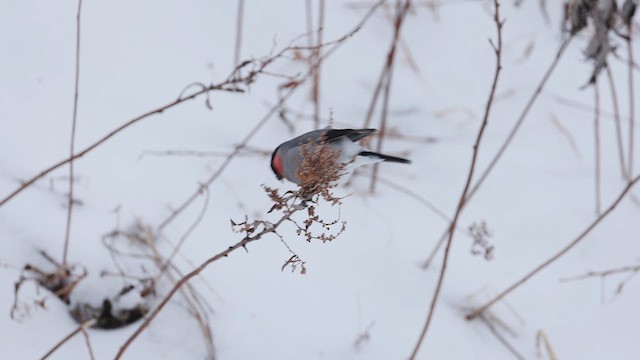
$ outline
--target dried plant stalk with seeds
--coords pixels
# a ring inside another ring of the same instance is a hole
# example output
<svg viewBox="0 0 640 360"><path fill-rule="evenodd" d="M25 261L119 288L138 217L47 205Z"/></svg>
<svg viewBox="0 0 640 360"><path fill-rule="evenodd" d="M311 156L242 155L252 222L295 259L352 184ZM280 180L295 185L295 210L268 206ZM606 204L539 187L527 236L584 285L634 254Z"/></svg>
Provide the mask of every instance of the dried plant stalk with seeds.
<svg viewBox="0 0 640 360"><path fill-rule="evenodd" d="M324 134L319 143L315 143L311 141L301 146L301 151L302 161L296 173L301 185L300 193L303 198L308 198L317 194L333 204L337 204L340 200L331 196L331 190L335 187L345 165L338 162L340 152L332 149L329 145L325 144L326 138Z"/></svg>

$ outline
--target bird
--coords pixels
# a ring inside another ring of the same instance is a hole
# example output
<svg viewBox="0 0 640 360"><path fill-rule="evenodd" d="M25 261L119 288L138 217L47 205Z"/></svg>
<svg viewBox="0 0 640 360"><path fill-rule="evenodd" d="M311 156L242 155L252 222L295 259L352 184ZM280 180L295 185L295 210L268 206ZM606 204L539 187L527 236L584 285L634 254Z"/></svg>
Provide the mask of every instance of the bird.
<svg viewBox="0 0 640 360"><path fill-rule="evenodd" d="M301 186L301 181L298 177L298 171L303 161L303 156L312 156L319 153L318 150L323 146L328 145L330 149L338 153L336 162L342 166L345 173L359 166L381 162L389 162L409 164L412 162L407 159L383 154L367 150L356 142L375 133L377 129L339 129L327 128L308 132L285 142L279 145L272 154L271 161L271 167L278 180L286 179ZM304 144L309 144L311 151L303 151Z"/></svg>

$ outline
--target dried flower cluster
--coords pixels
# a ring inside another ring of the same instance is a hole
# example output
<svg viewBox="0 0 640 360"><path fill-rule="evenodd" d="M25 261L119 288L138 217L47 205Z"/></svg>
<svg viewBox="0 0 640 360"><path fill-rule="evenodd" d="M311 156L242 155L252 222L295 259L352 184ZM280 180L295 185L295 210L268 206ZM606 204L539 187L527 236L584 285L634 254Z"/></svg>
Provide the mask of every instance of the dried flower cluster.
<svg viewBox="0 0 640 360"><path fill-rule="evenodd" d="M336 185L337 180L338 180L345 165L338 163L339 151L334 150L328 145L324 143L325 139L322 137L318 143L309 142L301 146L301 151L302 160L296 174L297 177L300 181L300 195L306 199L318 195L322 196L325 200L335 205L339 203L340 199L333 197L331 191Z"/></svg>
<svg viewBox="0 0 640 360"><path fill-rule="evenodd" d="M638 0L626 0L620 9L615 0L572 0L565 3L564 30L569 32L572 36L582 31L591 22L595 30L584 52L587 58L594 61L594 68L591 76L589 80L589 84L595 83L597 77L603 68L607 66L607 56L615 50L615 46L611 42L611 33L620 37L627 37L617 29L622 25L629 25L631 22L638 4Z"/></svg>
<svg viewBox="0 0 640 360"><path fill-rule="evenodd" d="M258 239L268 232L277 235L292 255L282 266L282 271L289 266L294 273L299 267L300 274L306 274L307 270L305 263L287 244L284 239L277 231L280 224L286 221L291 222L297 228L296 233L305 237L308 242L315 238L324 242L333 240L346 229L346 222L342 221L340 230L334 233L329 233L332 227L339 223L339 218L332 221L324 221L315 211L322 198L332 205L340 205L340 199L334 197L330 191L331 187L318 182L313 189L319 189L322 193L310 193L310 188L302 188L281 194L278 189L263 186L266 193L274 203L269 212L277 211L282 213L280 220L276 222L261 220L250 220L246 215L243 221L239 222L231 220L232 231L245 234L245 239ZM307 209L306 217L302 220L292 217L295 213ZM315 223L324 229L319 235L315 234L312 227Z"/></svg>
<svg viewBox="0 0 640 360"><path fill-rule="evenodd" d="M492 260L494 255L494 247L488 240L492 235L491 231L488 229L485 220L480 223L474 223L470 225L468 229L473 239L472 247L471 252L474 256L481 255L488 261Z"/></svg>

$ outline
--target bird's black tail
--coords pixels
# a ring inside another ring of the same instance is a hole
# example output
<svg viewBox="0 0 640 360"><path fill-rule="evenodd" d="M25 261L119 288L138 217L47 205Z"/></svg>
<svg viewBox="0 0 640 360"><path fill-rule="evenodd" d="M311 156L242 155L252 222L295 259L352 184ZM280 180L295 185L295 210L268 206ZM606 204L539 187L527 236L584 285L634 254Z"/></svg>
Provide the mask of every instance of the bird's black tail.
<svg viewBox="0 0 640 360"><path fill-rule="evenodd" d="M398 157L391 156L378 153L369 151L363 151L358 154L362 156L376 157L384 160L385 161L400 163L409 164L412 162L410 160Z"/></svg>

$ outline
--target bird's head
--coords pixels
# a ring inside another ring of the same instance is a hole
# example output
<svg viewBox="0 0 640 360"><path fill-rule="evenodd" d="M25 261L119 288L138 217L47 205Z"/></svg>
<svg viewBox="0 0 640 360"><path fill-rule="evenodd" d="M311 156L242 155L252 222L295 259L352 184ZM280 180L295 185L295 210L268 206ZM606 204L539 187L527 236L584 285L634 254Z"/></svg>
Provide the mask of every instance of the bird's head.
<svg viewBox="0 0 640 360"><path fill-rule="evenodd" d="M278 180L282 180L284 176L284 172L282 160L280 156L279 151L280 147L276 148L272 155L271 162L271 167Z"/></svg>

